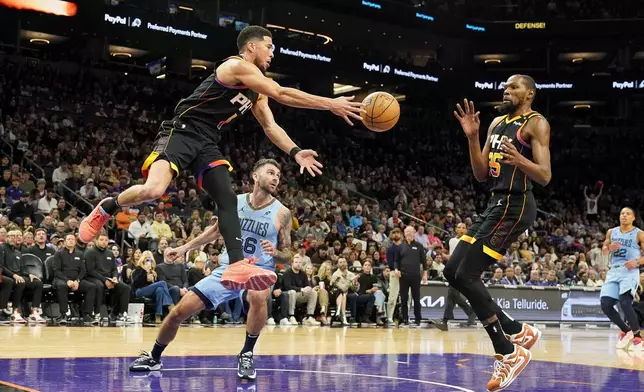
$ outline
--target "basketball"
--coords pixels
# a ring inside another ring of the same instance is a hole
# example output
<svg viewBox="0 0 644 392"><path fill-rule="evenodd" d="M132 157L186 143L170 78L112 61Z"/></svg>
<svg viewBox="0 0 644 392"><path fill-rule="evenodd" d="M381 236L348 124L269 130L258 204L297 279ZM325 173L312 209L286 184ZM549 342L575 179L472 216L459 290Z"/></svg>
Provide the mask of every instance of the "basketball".
<svg viewBox="0 0 644 392"><path fill-rule="evenodd" d="M400 107L398 102L391 94L384 92L375 92L368 95L363 101L364 108L367 112L362 114L362 121L369 130L376 132L384 132L389 130L395 126L399 119L400 115Z"/></svg>

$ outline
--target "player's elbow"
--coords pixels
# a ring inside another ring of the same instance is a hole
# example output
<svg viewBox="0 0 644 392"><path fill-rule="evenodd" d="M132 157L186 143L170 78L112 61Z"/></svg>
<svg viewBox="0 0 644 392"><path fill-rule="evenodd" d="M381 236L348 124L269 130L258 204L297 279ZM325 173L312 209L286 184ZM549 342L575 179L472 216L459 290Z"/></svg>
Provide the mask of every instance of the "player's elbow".
<svg viewBox="0 0 644 392"><path fill-rule="evenodd" d="M544 177L540 179L539 183L543 186L547 186L550 182L552 178L552 174L550 170L546 170L543 176Z"/></svg>
<svg viewBox="0 0 644 392"><path fill-rule="evenodd" d="M480 182L486 182L488 174L487 169L486 171L474 172L474 176L477 181Z"/></svg>

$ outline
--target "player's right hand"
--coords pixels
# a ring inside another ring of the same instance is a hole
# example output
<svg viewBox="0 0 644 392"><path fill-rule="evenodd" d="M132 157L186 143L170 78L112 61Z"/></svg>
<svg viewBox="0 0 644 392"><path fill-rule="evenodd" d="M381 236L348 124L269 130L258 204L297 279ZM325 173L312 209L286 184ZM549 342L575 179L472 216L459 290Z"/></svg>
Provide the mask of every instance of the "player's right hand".
<svg viewBox="0 0 644 392"><path fill-rule="evenodd" d="M164 258L170 261L173 261L179 257L183 256L186 252L182 247L173 248L169 247L165 250L164 254Z"/></svg>
<svg viewBox="0 0 644 392"><path fill-rule="evenodd" d="M308 149L306 150L302 150L297 153L294 158L300 166L300 173L302 174L304 172L305 168L311 176L314 177L318 174L321 175L322 173L320 169L324 166L320 162L316 160L318 156L317 152Z"/></svg>
<svg viewBox="0 0 644 392"><path fill-rule="evenodd" d="M621 247L621 243L619 242L613 242L609 245L609 249L612 253L613 252L620 249Z"/></svg>
<svg viewBox="0 0 644 392"><path fill-rule="evenodd" d="M332 106L330 110L332 113L344 119L349 125L353 126L353 124L349 117L359 120L362 120L361 114L367 111L362 107L364 103L352 101L356 96L350 96L348 97L339 97L331 100Z"/></svg>
<svg viewBox="0 0 644 392"><path fill-rule="evenodd" d="M480 125L480 121L479 116L480 112L475 111L474 103L464 98L464 109L457 103L457 111L453 111L454 115L460 123L467 137L472 137L478 135Z"/></svg>

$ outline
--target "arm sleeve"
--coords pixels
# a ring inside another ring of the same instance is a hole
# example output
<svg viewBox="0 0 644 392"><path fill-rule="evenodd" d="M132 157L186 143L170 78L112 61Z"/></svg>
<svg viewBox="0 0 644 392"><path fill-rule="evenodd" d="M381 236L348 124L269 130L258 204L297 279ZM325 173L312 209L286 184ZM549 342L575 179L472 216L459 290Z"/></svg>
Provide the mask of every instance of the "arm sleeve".
<svg viewBox="0 0 644 392"><path fill-rule="evenodd" d="M9 277L12 277L14 274L14 272L10 270L5 266L7 266L6 259L6 251L4 247L5 246L0 246L0 263L2 266L2 275Z"/></svg>
<svg viewBox="0 0 644 392"><path fill-rule="evenodd" d="M53 266L54 273L54 277L65 281L65 282L69 280L65 274L63 272L63 260L61 251L57 251L54 255Z"/></svg>
<svg viewBox="0 0 644 392"><path fill-rule="evenodd" d="M118 272L116 264L116 260L113 260L112 264L111 265L110 274L110 278L117 278L118 276Z"/></svg>
<svg viewBox="0 0 644 392"><path fill-rule="evenodd" d="M160 265L157 265L156 269L155 270L157 274L157 281L165 281L167 280L164 272Z"/></svg>

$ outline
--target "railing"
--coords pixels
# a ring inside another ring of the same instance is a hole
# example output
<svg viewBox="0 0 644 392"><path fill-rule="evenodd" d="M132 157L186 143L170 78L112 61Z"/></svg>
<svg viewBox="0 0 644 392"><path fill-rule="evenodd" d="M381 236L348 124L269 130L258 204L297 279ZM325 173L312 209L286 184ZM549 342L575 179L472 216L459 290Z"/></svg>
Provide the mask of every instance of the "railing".
<svg viewBox="0 0 644 392"><path fill-rule="evenodd" d="M74 196L75 201L80 201L89 207L90 212L95 206L88 200L83 197L77 192L73 190L63 183L57 184L65 191ZM24 155L21 162L21 167L24 167L25 160L32 167L37 170L41 173L41 178L45 178L45 170L34 161ZM78 209L79 213L84 216L88 213L84 211L73 203ZM39 179L31 172L31 176L37 180ZM62 193L61 197L65 198ZM67 200L71 202L73 200ZM61 193L65 192L60 192Z"/></svg>
<svg viewBox="0 0 644 392"><path fill-rule="evenodd" d="M13 164L14 154L14 149L12 145L4 139L1 139L2 143L7 146L9 147L10 155L10 162L12 162ZM4 152L4 145L2 149Z"/></svg>

